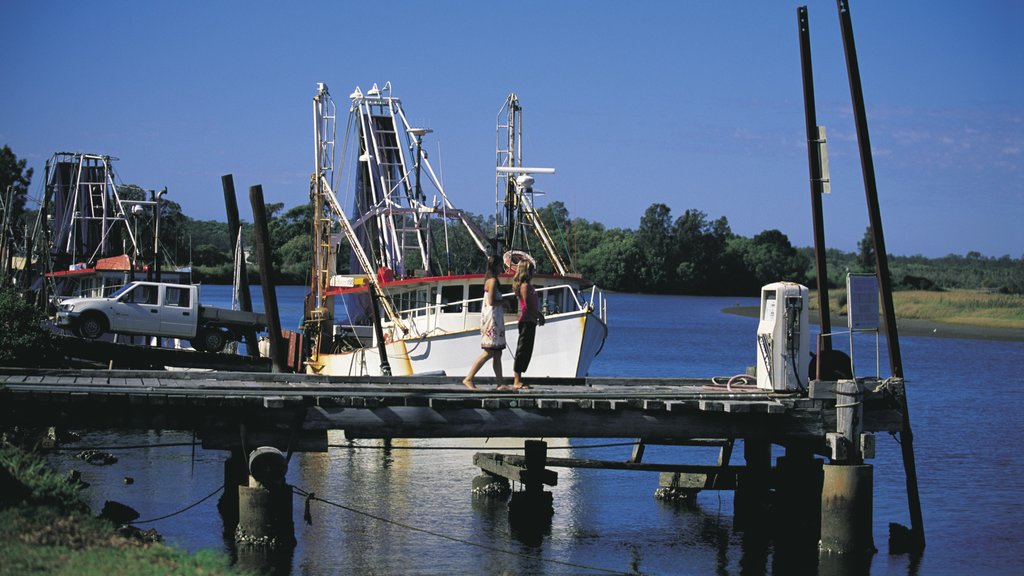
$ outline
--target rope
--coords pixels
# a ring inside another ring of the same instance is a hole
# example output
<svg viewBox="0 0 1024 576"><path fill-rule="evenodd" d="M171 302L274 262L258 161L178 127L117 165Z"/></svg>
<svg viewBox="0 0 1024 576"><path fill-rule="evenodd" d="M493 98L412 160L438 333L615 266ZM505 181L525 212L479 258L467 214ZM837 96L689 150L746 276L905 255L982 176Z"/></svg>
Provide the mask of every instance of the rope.
<svg viewBox="0 0 1024 576"><path fill-rule="evenodd" d="M155 518L143 520L138 520L127 523L129 524L141 524L150 523L169 518L185 512L199 505L215 495L223 489L225 485L221 485L212 492L198 501L180 510L166 515Z"/></svg>
<svg viewBox="0 0 1024 576"><path fill-rule="evenodd" d="M125 450L134 449L157 448L174 447L193 446L202 446L200 442L180 442L176 443L154 444L123 445L121 446L96 446L92 447L72 446L60 446L49 449L54 451L73 450Z"/></svg>
<svg viewBox="0 0 1024 576"><path fill-rule="evenodd" d="M422 450L453 450L478 451L486 449L489 450L507 450L511 451L520 450L524 450L524 446L488 446L484 447L474 446L454 446L450 447L440 446L377 446L346 444L327 444L328 448L360 449L373 450L405 450L409 451ZM599 444L576 446L569 445L561 446L548 446L546 450L567 450L601 448L611 447L634 446L640 443L636 441L630 442L623 442Z"/></svg>
<svg viewBox="0 0 1024 576"><path fill-rule="evenodd" d="M455 537L386 518L367 512L359 510L315 496L315 493L308 492L298 487L293 486L293 491L306 499L307 509L309 501L317 501L353 513L360 515L388 524L455 542L489 551L536 560L548 563L574 568L610 574L629 574L625 572L573 563L505 549Z"/></svg>

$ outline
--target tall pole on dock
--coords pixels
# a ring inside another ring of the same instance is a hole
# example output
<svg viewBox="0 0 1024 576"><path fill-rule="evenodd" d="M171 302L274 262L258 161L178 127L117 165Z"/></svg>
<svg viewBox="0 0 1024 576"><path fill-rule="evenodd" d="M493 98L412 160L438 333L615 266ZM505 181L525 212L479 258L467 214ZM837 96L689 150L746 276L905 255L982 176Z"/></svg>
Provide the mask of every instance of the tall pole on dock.
<svg viewBox="0 0 1024 576"><path fill-rule="evenodd" d="M848 0L837 0L837 4L849 80L869 216L871 233L875 251L877 272L882 301L892 377L902 380L904 376L892 296L891 283L883 232L861 82ZM925 541L913 446L913 434L911 428L905 391L901 395L903 419L900 440L904 464L913 543L918 550L925 548Z"/></svg>
<svg viewBox="0 0 1024 576"><path fill-rule="evenodd" d="M273 280L273 270L271 254L271 246L268 229L265 204L261 185L250 186L250 199L252 207L258 260L260 269L261 285L264 298L264 305L268 326L272 372L277 373L284 372L286 364L283 358L283 348L281 344L281 328L276 296L276 290Z"/></svg>
<svg viewBox="0 0 1024 576"><path fill-rule="evenodd" d="M822 202L823 182L820 134L817 124L816 115L807 6L800 6L797 11L798 17L806 128L814 242L814 248L820 321L820 332L823 336L822 341L822 349L818 353L831 350L831 323Z"/></svg>
<svg viewBox="0 0 1024 576"><path fill-rule="evenodd" d="M233 248L240 246L239 237L241 233L241 228L236 196L232 174L222 175L222 186L224 195L230 243ZM239 263L240 270L238 292L239 306L242 311L252 312L252 304L244 254L244 249L241 254L236 254L236 259ZM244 334L247 347L247 351L250 356L257 356L257 343L255 330L249 329Z"/></svg>

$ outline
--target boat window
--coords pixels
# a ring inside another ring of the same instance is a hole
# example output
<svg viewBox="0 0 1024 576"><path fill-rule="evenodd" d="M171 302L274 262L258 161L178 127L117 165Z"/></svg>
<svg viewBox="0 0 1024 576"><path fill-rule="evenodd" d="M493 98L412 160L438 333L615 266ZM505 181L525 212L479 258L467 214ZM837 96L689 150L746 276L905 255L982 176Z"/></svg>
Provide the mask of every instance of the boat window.
<svg viewBox="0 0 1024 576"><path fill-rule="evenodd" d="M468 298L470 301L468 305L468 312L481 312L482 304L482 299L484 295L484 287L482 284L478 285L469 285L469 293Z"/></svg>
<svg viewBox="0 0 1024 576"><path fill-rule="evenodd" d="M547 292L542 305L545 310L545 314L557 314L562 312L564 308L563 305L565 294L565 289L560 289Z"/></svg>
<svg viewBox="0 0 1024 576"><path fill-rule="evenodd" d="M442 309L442 313L460 313L463 311L464 289L463 285L449 285L441 287L441 303L444 305Z"/></svg>
<svg viewBox="0 0 1024 576"><path fill-rule="evenodd" d="M413 307L417 310L415 315L420 316L427 314L427 309L432 303L427 290L421 289L416 292L415 296L416 300Z"/></svg>

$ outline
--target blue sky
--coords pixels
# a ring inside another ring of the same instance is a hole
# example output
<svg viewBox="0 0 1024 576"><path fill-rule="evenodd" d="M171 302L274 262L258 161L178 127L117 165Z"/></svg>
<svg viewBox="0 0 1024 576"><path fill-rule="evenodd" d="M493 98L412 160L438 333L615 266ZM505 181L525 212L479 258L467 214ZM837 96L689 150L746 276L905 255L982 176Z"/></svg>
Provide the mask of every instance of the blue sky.
<svg viewBox="0 0 1024 576"><path fill-rule="evenodd" d="M292 206L308 201L308 177L313 168L311 101L317 82L326 82L342 108L351 89L390 81L413 122L435 130L425 142L455 204L479 214L493 213L495 117L507 94L516 91L524 108L525 164L557 167L557 175L540 177L546 200L561 199L575 215L613 227L636 228L647 206L665 202L676 217L691 208L728 218L734 232L747 236L776 227L800 247L812 244L796 9L801 2L583 1L278 2L84 2L4 0L0 7L0 141L35 168L33 195L41 192L44 161L59 150L114 155L121 180L148 188L169 187L169 196L194 218L225 220L219 177L233 173L244 219L249 219L247 186L261 183L267 200ZM992 0L962 2L851 0L851 6L888 252L932 256L978 251L989 256L1024 257L1024 34L1024 3ZM832 194L824 198L827 244L853 252L868 222L835 1L818 1L809 7L818 122L829 129Z"/></svg>

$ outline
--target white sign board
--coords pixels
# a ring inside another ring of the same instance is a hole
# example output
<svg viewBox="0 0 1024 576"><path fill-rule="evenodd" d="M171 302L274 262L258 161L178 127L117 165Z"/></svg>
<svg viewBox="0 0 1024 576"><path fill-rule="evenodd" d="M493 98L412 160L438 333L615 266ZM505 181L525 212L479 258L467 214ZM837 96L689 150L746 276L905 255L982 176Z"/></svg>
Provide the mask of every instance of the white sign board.
<svg viewBox="0 0 1024 576"><path fill-rule="evenodd" d="M879 298L879 289L877 277L872 274L847 274L848 326L850 330L878 330L880 313Z"/></svg>

